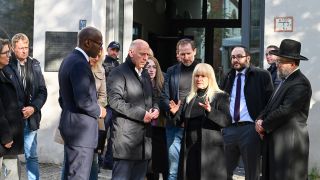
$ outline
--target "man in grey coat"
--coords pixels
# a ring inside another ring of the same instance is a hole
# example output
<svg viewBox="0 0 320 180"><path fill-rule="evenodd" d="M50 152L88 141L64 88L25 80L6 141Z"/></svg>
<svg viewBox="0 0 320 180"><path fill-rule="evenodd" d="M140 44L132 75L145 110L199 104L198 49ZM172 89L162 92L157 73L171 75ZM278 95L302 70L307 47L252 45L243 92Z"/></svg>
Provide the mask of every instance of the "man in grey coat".
<svg viewBox="0 0 320 180"><path fill-rule="evenodd" d="M159 113L158 106L152 98L152 85L148 73L143 70L148 58L150 50L148 43L140 39L137 39L132 42L130 46L128 56L125 62L112 70L107 81L107 87L108 103L112 109L113 131L112 135L113 147L113 154L114 162L112 174L112 179L121 179L126 180L135 179L144 179L147 169L148 160L151 159L151 139L147 131L149 129L151 120L158 117Z"/></svg>

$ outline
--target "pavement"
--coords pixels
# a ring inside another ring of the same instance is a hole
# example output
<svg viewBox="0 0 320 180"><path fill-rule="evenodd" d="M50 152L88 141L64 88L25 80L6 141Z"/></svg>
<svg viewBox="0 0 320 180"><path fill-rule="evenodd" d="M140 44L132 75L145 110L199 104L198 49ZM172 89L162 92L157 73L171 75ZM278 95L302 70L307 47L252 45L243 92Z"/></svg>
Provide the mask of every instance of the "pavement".
<svg viewBox="0 0 320 180"><path fill-rule="evenodd" d="M60 180L61 178L61 165L52 164L48 164L40 163L40 179L43 180ZM101 171L98 175L98 180L111 180L112 171L110 170L101 169ZM244 180L244 172L243 168L238 168L235 170L235 174L233 178L235 180ZM22 167L22 173L21 180L27 180L26 173L24 168L25 164L23 162Z"/></svg>

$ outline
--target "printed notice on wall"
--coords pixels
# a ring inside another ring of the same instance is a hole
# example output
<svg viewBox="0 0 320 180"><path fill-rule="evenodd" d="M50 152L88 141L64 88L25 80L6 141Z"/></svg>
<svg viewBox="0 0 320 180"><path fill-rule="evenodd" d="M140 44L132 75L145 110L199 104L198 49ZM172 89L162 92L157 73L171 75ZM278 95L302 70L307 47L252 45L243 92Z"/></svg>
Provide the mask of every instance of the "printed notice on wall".
<svg viewBox="0 0 320 180"><path fill-rule="evenodd" d="M274 20L274 32L293 32L293 17L291 16L287 16L285 17L275 17Z"/></svg>
<svg viewBox="0 0 320 180"><path fill-rule="evenodd" d="M45 71L50 72L57 72L63 59L76 47L77 43L77 32L48 32L48 30L45 34Z"/></svg>

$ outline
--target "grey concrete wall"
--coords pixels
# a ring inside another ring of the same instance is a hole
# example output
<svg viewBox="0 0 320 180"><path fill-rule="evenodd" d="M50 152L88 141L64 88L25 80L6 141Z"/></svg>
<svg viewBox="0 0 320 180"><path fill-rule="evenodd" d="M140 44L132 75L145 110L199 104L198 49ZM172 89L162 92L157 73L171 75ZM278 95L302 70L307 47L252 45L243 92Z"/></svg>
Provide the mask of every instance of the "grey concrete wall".
<svg viewBox="0 0 320 180"><path fill-rule="evenodd" d="M87 26L93 26L99 29L104 35L106 31L106 0L49 0L45 1L41 0L35 0L34 15L34 57L39 60L43 69L45 60L45 31L79 32L79 20L83 19L87 20ZM63 159L63 146L54 142L53 139L54 133L57 127L61 111L58 102L58 93L59 89L58 82L58 72L44 72L44 75L48 91L48 99L42 110L43 114L40 130L38 132L38 149L40 162L61 163Z"/></svg>
<svg viewBox="0 0 320 180"><path fill-rule="evenodd" d="M319 137L320 123L319 119L320 115L320 77L319 73L320 63L319 59L320 57L319 51L320 47L320 15L319 10L320 1L316 0L300 1L302 0L267 0L265 8L265 47L270 44L274 44L279 46L282 39L289 38L297 40L302 43L302 49L301 54L309 58L309 61L301 61L300 66L301 71L307 76L311 83L313 92L308 121L308 128L310 136L310 146L309 169L316 167L320 170L320 139ZM274 32L274 16L293 16L294 20L293 28L293 32Z"/></svg>

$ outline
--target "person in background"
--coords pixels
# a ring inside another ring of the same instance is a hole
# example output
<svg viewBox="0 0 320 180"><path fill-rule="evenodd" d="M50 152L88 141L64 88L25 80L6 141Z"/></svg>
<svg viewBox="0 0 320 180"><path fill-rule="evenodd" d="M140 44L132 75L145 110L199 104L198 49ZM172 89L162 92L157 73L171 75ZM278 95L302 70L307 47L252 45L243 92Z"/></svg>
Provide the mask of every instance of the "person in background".
<svg viewBox="0 0 320 180"><path fill-rule="evenodd" d="M178 41L177 46L179 55L180 63L179 63L168 68L167 71L164 86L160 100L160 107L166 114L167 121L166 126L166 132L168 153L169 163L169 171L168 180L177 180L179 159L180 153L181 141L183 134L183 127L177 124L171 119L170 108L169 104L173 103L178 104L179 102L183 102L189 93L191 88L191 84L190 80L192 77L192 73L197 63L195 60L196 51L196 47L194 41L190 39L185 38Z"/></svg>
<svg viewBox="0 0 320 180"><path fill-rule="evenodd" d="M126 61L111 71L107 81L107 90L108 102L112 110L113 130L112 136L113 146L113 157L114 163L112 171L112 179L128 180L133 179L141 180L145 178L147 171L148 162L151 158L151 139L149 134L147 133L150 128L150 124L152 120L158 118L159 114L159 108L157 103L154 99L152 95L153 88L148 73L144 69L150 52L150 48L147 42L141 39L137 39L131 42Z"/></svg>
<svg viewBox="0 0 320 180"><path fill-rule="evenodd" d="M232 117L232 124L223 129L223 134L227 166L228 180L232 180L233 172L237 166L241 157L243 161L245 172L245 180L258 180L260 173L261 147L261 141L259 135L255 130L255 126L254 122L257 117L265 107L273 91L273 85L270 74L268 71L250 65L251 57L250 53L246 47L239 45L241 46L236 46L232 49L230 58L232 67L221 85L222 89L230 95L230 113Z"/></svg>
<svg viewBox="0 0 320 180"><path fill-rule="evenodd" d="M262 180L304 180L308 179L309 142L309 138L307 124L307 120L309 112L312 89L309 81L299 68L300 60L305 61L309 59L301 55L300 56L301 47L301 43L291 39L285 39L281 42L279 50L273 50L268 52L279 57L277 62L278 74L282 81L278 87L274 92L266 107L256 120L256 131L259 133L263 140L263 156Z"/></svg>
<svg viewBox="0 0 320 180"><path fill-rule="evenodd" d="M106 97L106 88L105 71L102 65L103 55L103 49L101 49L97 57L93 58L90 57L89 60L94 77L97 91L97 96L98 102L101 107L105 107L107 98ZM105 144L105 136L101 136L101 131L105 131L105 127L104 120L103 118L98 118L98 126L99 130L98 141L98 145L95 151L93 159L93 162L90 175L90 180L97 180L98 178L99 167L98 160L98 155L103 153L103 151Z"/></svg>
<svg viewBox="0 0 320 180"><path fill-rule="evenodd" d="M165 123L166 121L163 113L160 110L160 114L158 118L151 121L152 131L152 155L150 173L147 174L147 180L158 180L161 172L163 179L167 179L168 173L168 169L167 162L168 158L166 144ZM160 65L157 59L153 55L151 52L152 56L148 57L147 63L145 69L147 70L151 80L153 89L153 95L155 98L158 103L160 98L164 82L164 76L161 70Z"/></svg>
<svg viewBox="0 0 320 180"><path fill-rule="evenodd" d="M11 48L9 40L0 38L0 102L0 143L1 149L6 150L3 152L1 152L0 159L0 171L2 171L2 164L4 164L4 168L6 171L0 173L0 179L4 178L7 179L20 179L20 163L18 159L17 155L23 154L23 147L24 141L23 136L24 122L21 110L23 107L19 106L17 92L14 85L11 80L12 74L8 73L4 70L9 63L9 58L11 55ZM10 171L9 175L6 173Z"/></svg>
<svg viewBox="0 0 320 180"><path fill-rule="evenodd" d="M184 128L184 137L181 150L181 154L183 157L181 159L180 165L183 172L178 174L182 175L178 179L196 180L205 179L217 179L222 180L227 178L227 173L223 142L221 130L231 124L231 117L229 111L229 95L218 88L214 71L211 65L204 63L198 63L193 72L191 91L187 97L183 107L179 106L180 104L171 103L171 113L175 116L174 118L179 124L183 124Z"/></svg>
<svg viewBox="0 0 320 180"><path fill-rule="evenodd" d="M98 144L98 124L97 119L106 117L106 109L98 104L97 93L94 76L89 63L89 57L97 57L102 47L102 35L100 31L93 27L84 27L78 34L78 40L77 47L65 58L61 64L58 75L59 85L59 104L62 109L59 126L59 129L64 141L65 163L64 165L65 169L63 177L69 180L88 180L90 175L93 160L94 152Z"/></svg>
<svg viewBox="0 0 320 180"><path fill-rule="evenodd" d="M24 149L26 164L27 176L29 180L38 180L40 175L39 172L39 165L37 151L37 131L40 127L41 113L41 109L45 103L47 99L47 90L44 78L41 69L39 61L29 56L29 40L27 36L23 33L19 33L14 35L12 39L12 44L14 53L10 60L9 68L5 68L12 74L12 81L14 84L17 91L19 104L23 117L25 121L24 132Z"/></svg>
<svg viewBox="0 0 320 180"><path fill-rule="evenodd" d="M113 166L112 144L112 138L111 140L112 132L112 119L111 121L112 115L112 110L107 105L107 116L105 120L105 131L99 131L100 137L105 137L103 142L102 140L101 143L102 145L105 141L107 135L108 129L109 131L109 135L107 143L107 150L106 150L104 158L102 158L103 148L101 154L99 154L99 165L106 169L112 170ZM107 48L107 54L103 63L103 66L105 70L105 74L106 80L107 81L108 76L112 69L113 69L118 66L119 66L119 58L118 58L120 51L120 43L116 42L117 41L113 41L111 42L110 42Z"/></svg>
<svg viewBox="0 0 320 180"><path fill-rule="evenodd" d="M277 56L269 53L272 50L279 50L279 48L277 46L273 45L269 45L266 50L266 54L265 54L267 62L270 66L266 69L270 72L272 79L274 87L275 88L279 85L280 81L281 81L277 74L277 69L276 62L278 58Z"/></svg>

